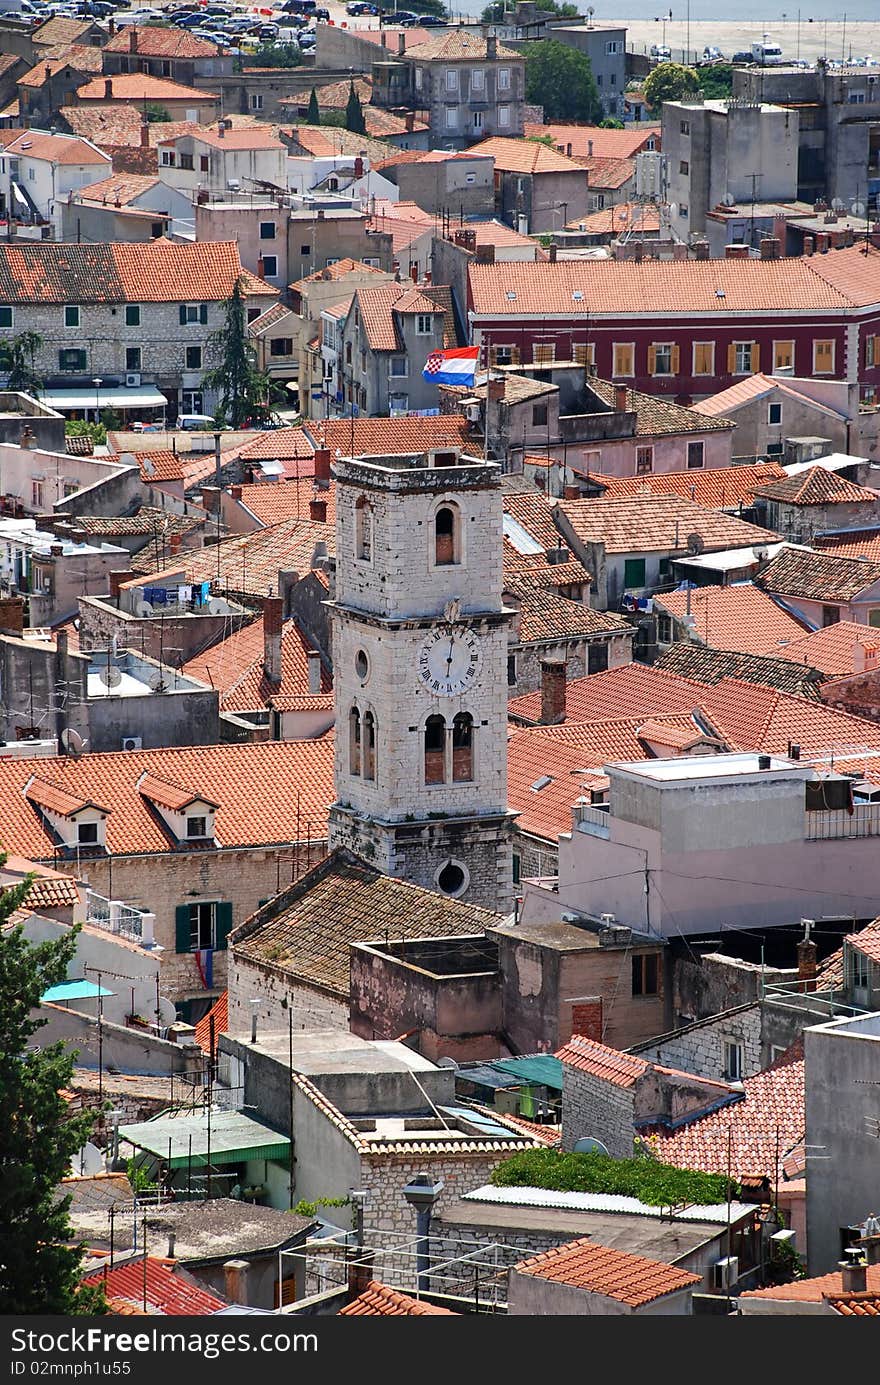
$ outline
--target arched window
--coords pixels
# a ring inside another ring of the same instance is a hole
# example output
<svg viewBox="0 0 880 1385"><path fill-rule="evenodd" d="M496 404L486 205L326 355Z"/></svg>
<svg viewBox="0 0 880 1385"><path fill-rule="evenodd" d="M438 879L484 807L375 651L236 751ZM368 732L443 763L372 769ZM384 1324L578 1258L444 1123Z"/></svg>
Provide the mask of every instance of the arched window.
<svg viewBox="0 0 880 1385"><path fill-rule="evenodd" d="M425 725L424 742L424 772L426 784L442 784L446 782L445 752L446 726L443 716L435 714L427 718Z"/></svg>
<svg viewBox="0 0 880 1385"><path fill-rule="evenodd" d="M469 713L461 712L454 717L452 735L452 782L464 782L473 780L473 718Z"/></svg>
<svg viewBox="0 0 880 1385"><path fill-rule="evenodd" d="M370 504L366 497L361 496L356 503L355 519L356 537L356 550L357 558L363 561L370 562L372 558L373 534L373 512Z"/></svg>
<svg viewBox="0 0 880 1385"><path fill-rule="evenodd" d="M366 711L363 718L363 776L365 780L376 780L376 724L374 714L370 711Z"/></svg>
<svg viewBox="0 0 880 1385"><path fill-rule="evenodd" d="M435 539L435 565L454 565L460 563L460 518L457 508L448 503L437 510L434 521Z"/></svg>
<svg viewBox="0 0 880 1385"><path fill-rule="evenodd" d="M357 707L352 707L349 718L349 771L351 775L358 777L361 773L362 756L361 751L361 722L360 713Z"/></svg>

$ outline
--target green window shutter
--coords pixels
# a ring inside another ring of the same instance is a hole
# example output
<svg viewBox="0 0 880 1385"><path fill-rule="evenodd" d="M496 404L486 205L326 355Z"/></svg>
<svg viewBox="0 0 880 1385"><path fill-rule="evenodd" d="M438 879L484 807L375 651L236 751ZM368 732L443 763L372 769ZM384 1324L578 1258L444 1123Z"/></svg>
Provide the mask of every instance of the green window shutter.
<svg viewBox="0 0 880 1385"><path fill-rule="evenodd" d="M185 325L187 321L186 304L179 304L179 321L181 325Z"/></svg>
<svg viewBox="0 0 880 1385"><path fill-rule="evenodd" d="M228 902L218 902L216 906L216 950L225 950L227 946L227 940L228 934L232 927L232 904Z"/></svg>
<svg viewBox="0 0 880 1385"><path fill-rule="evenodd" d="M624 588L628 590L635 588L641 588L645 587L646 566L644 558L625 559L624 570Z"/></svg>
<svg viewBox="0 0 880 1385"><path fill-rule="evenodd" d="M206 303L201 303L199 310L199 320L201 324L207 324L208 316L208 307Z"/></svg>
<svg viewBox="0 0 880 1385"><path fill-rule="evenodd" d="M191 951L191 933L189 905L184 904L176 907L176 953L187 953Z"/></svg>

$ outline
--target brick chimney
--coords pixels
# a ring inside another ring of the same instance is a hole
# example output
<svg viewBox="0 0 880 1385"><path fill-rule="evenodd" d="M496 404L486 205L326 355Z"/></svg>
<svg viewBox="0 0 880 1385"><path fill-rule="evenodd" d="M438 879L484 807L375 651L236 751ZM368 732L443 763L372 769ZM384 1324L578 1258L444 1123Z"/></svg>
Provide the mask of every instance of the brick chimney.
<svg viewBox="0 0 880 1385"><path fill-rule="evenodd" d="M628 390L626 385L618 384L614 388L614 407L616 412L623 412L627 410Z"/></svg>
<svg viewBox="0 0 880 1385"><path fill-rule="evenodd" d="M725 246L725 258L732 260L749 259L749 246L741 244L729 244Z"/></svg>
<svg viewBox="0 0 880 1385"><path fill-rule="evenodd" d="M853 642L853 651L852 656L853 670L856 674L875 670L878 666L878 653L880 653L880 645L873 643L862 643L859 639Z"/></svg>
<svg viewBox="0 0 880 1385"><path fill-rule="evenodd" d="M814 237L811 235L804 235L803 242L803 256L810 256L814 255L815 245Z"/></svg>
<svg viewBox="0 0 880 1385"><path fill-rule="evenodd" d="M104 84L104 98L108 100L113 98L112 81L110 78L106 78Z"/></svg>
<svg viewBox="0 0 880 1385"><path fill-rule="evenodd" d="M494 244L479 244L476 249L476 263L481 264L495 264L495 248Z"/></svg>
<svg viewBox="0 0 880 1385"><path fill-rule="evenodd" d="M581 496L580 488L576 485L566 485L563 489L563 499L579 499Z"/></svg>
<svg viewBox="0 0 880 1385"><path fill-rule="evenodd" d="M555 241L548 246L548 255L550 263L554 263L557 261L558 247Z"/></svg>
<svg viewBox="0 0 880 1385"><path fill-rule="evenodd" d="M230 1302L244 1305L248 1304L247 1278L250 1266L248 1261L243 1259L230 1259L223 1264L224 1281L224 1292L226 1297Z"/></svg>
<svg viewBox="0 0 880 1385"><path fill-rule="evenodd" d="M331 452L329 448L322 447L316 449L314 455L314 465L315 469L314 478L316 489L328 489L330 481Z"/></svg>
<svg viewBox="0 0 880 1385"><path fill-rule="evenodd" d="M704 240L695 241L693 247L695 260L708 260L710 257L710 246L708 241Z"/></svg>
<svg viewBox="0 0 880 1385"><path fill-rule="evenodd" d="M143 122L140 128L140 148L149 148L149 123Z"/></svg>
<svg viewBox="0 0 880 1385"><path fill-rule="evenodd" d="M168 541L170 557L175 557L179 554L182 541L182 534L178 533L174 533L169 535Z"/></svg>
<svg viewBox="0 0 880 1385"><path fill-rule="evenodd" d="M356 156L354 162L354 175L356 179L362 178L364 174L364 161L362 156Z"/></svg>
<svg viewBox="0 0 880 1385"><path fill-rule="evenodd" d="M269 597L264 600L263 607L264 657L264 671L269 681L279 685L282 681L281 662L281 644L283 603L281 597Z"/></svg>
<svg viewBox="0 0 880 1385"><path fill-rule="evenodd" d="M263 256L258 256L257 263L257 277L261 279L265 279L265 262Z"/></svg>
<svg viewBox="0 0 880 1385"><path fill-rule="evenodd" d="M6 597L0 599L0 633L8 635L20 636L23 630L24 606L23 597Z"/></svg>
<svg viewBox="0 0 880 1385"><path fill-rule="evenodd" d="M798 989L803 992L810 992L816 990L817 964L817 951L815 943L809 937L810 920L803 920L805 928L805 936L797 945Z"/></svg>
<svg viewBox="0 0 880 1385"><path fill-rule="evenodd" d="M829 247L829 236L827 232L816 232L816 249L817 253L822 254L828 253Z"/></svg>
<svg viewBox="0 0 880 1385"><path fill-rule="evenodd" d="M221 120L218 123L217 136L221 139L225 138L225 121Z"/></svg>
<svg viewBox="0 0 880 1385"><path fill-rule="evenodd" d="M765 237L761 239L759 250L761 259L768 260L778 259L780 256L780 243L778 239L774 237Z"/></svg>
<svg viewBox="0 0 880 1385"><path fill-rule="evenodd" d="M414 128L414 112L407 112L404 114L405 126L406 131L412 132Z"/></svg>
<svg viewBox="0 0 880 1385"><path fill-rule="evenodd" d="M129 31L129 53L134 54L138 51L136 26L132 25Z"/></svg>
<svg viewBox="0 0 880 1385"><path fill-rule="evenodd" d="M497 37L493 35L488 35L486 41L486 57L488 61L494 61L497 56Z"/></svg>
<svg viewBox="0 0 880 1385"><path fill-rule="evenodd" d="M566 707L566 662L562 660L548 660L541 660L541 724L550 725L558 724L564 720Z"/></svg>
<svg viewBox="0 0 880 1385"><path fill-rule="evenodd" d="M233 500L240 501L242 497L242 485L232 485L230 488L230 495Z"/></svg>
<svg viewBox="0 0 880 1385"><path fill-rule="evenodd" d="M120 593L120 588L122 584L133 579L136 574L131 570L112 570L109 574L109 589L111 599L118 601Z"/></svg>
<svg viewBox="0 0 880 1385"><path fill-rule="evenodd" d="M320 651L313 649L307 650L308 672L308 689L310 695L319 695L321 691L321 660Z"/></svg>
<svg viewBox="0 0 880 1385"><path fill-rule="evenodd" d="M309 503L309 514L312 521L324 523L327 521L327 503L326 499L312 498Z"/></svg>

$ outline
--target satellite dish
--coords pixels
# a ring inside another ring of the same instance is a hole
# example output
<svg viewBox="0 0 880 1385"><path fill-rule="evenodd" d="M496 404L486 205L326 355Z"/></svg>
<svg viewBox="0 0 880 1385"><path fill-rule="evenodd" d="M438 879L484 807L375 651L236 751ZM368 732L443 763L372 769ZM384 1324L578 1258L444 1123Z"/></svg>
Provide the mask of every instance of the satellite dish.
<svg viewBox="0 0 880 1385"><path fill-rule="evenodd" d="M158 673L154 674L150 681L149 685L152 691L157 692L163 692L167 690L168 685L164 678L163 674L160 670Z"/></svg>
<svg viewBox="0 0 880 1385"><path fill-rule="evenodd" d="M135 610L135 615L139 617L148 617L153 615L154 611L152 604L144 600L140 600L136 603Z"/></svg>
<svg viewBox="0 0 880 1385"><path fill-rule="evenodd" d="M118 668L111 664L108 666L104 667L99 670L98 675L99 679L108 689L116 687L122 682L122 674Z"/></svg>
<svg viewBox="0 0 880 1385"><path fill-rule="evenodd" d="M846 209L846 204L841 198L834 198L831 204L833 211L842 211Z"/></svg>
<svg viewBox="0 0 880 1385"><path fill-rule="evenodd" d="M177 1010L175 1004L162 995L159 999L159 1015L160 1021L163 1025L168 1026L176 1022L177 1016Z"/></svg>
<svg viewBox="0 0 880 1385"><path fill-rule="evenodd" d="M726 191L721 200L721 205L728 207L733 207L736 203L736 199L731 192Z"/></svg>
<svg viewBox="0 0 880 1385"><path fill-rule="evenodd" d="M753 548L753 552L755 559L759 562L764 562L768 556L768 551L767 547L757 546Z"/></svg>
<svg viewBox="0 0 880 1385"><path fill-rule="evenodd" d="M73 1173L83 1176L92 1176L104 1172L104 1157L101 1151L91 1142L87 1142L73 1157Z"/></svg>
<svg viewBox="0 0 880 1385"><path fill-rule="evenodd" d="M605 1155L609 1155L609 1151L603 1143L594 1137L583 1137L575 1142L573 1148L573 1152L580 1153L595 1153Z"/></svg>
<svg viewBox="0 0 880 1385"><path fill-rule="evenodd" d="M688 553L695 556L700 554L704 551L705 545L703 538L699 533L695 532L687 536L686 544Z"/></svg>
<svg viewBox="0 0 880 1385"><path fill-rule="evenodd" d="M231 608L227 602L220 598L211 598L208 603L207 608L207 613L213 615L230 614Z"/></svg>
<svg viewBox="0 0 880 1385"><path fill-rule="evenodd" d="M852 203L851 209L853 216L860 217L866 213L866 204L861 201L857 200Z"/></svg>
<svg viewBox="0 0 880 1385"><path fill-rule="evenodd" d="M67 754L73 758L77 758L82 755L84 747L83 739L73 728L67 728L61 734L60 739L63 747Z"/></svg>
<svg viewBox="0 0 880 1385"><path fill-rule="evenodd" d="M451 1069L458 1072L460 1069L459 1065L455 1060L450 1057L442 1057L437 1060L437 1066L441 1068Z"/></svg>

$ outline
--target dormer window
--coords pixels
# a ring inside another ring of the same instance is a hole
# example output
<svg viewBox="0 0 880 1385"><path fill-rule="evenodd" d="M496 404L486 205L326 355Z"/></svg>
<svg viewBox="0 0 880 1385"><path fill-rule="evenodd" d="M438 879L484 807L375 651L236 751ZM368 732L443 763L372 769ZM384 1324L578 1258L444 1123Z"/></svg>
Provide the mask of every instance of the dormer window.
<svg viewBox="0 0 880 1385"><path fill-rule="evenodd" d="M88 847L106 847L106 821L111 809L83 796L62 785L34 775L24 788L24 796L38 811L66 848L72 851Z"/></svg>
<svg viewBox="0 0 880 1385"><path fill-rule="evenodd" d="M90 822L79 822L77 825L77 840L80 845L94 845L98 843L99 839L99 826L98 822Z"/></svg>
<svg viewBox="0 0 880 1385"><path fill-rule="evenodd" d="M186 829L187 837L201 839L207 835L207 818L204 816L188 816L186 820Z"/></svg>
<svg viewBox="0 0 880 1385"><path fill-rule="evenodd" d="M204 796L170 780L145 772L138 782L138 791L162 821L169 833L180 844L184 845L189 842L213 842L215 835L215 815L218 805Z"/></svg>

